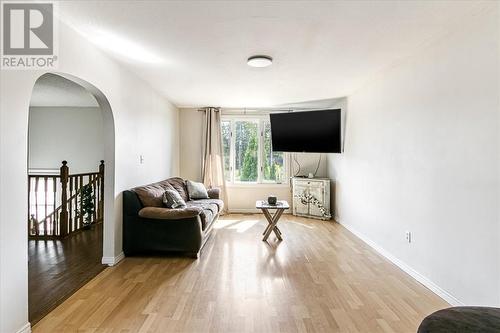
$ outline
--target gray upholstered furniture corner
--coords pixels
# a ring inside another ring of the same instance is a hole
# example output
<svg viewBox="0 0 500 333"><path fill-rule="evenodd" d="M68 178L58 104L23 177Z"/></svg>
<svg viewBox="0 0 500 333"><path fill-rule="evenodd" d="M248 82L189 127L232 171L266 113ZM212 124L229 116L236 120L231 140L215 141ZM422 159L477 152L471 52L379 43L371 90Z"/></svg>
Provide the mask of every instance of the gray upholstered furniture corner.
<svg viewBox="0 0 500 333"><path fill-rule="evenodd" d="M452 332L463 333L496 333L500 332L500 308L469 306L458 306L439 310L429 315L423 320L418 329L418 333L448 333Z"/></svg>
<svg viewBox="0 0 500 333"><path fill-rule="evenodd" d="M138 187L123 192L123 246L125 255L129 256L142 254L174 252L186 254L197 258L202 248L210 236L215 222L223 208L223 203L219 198L219 191L215 189L209 189L209 199L197 200L189 200L183 178L171 178L160 182ZM186 202L187 207L176 209L163 207L162 194L167 189L176 189Z"/></svg>

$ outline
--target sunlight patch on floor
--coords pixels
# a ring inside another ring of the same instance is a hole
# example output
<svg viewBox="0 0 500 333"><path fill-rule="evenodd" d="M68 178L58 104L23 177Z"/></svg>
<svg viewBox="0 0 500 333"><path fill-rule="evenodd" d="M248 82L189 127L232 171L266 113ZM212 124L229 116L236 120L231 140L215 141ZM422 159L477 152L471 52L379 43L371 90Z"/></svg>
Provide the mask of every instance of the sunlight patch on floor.
<svg viewBox="0 0 500 333"><path fill-rule="evenodd" d="M229 227L229 229L237 229L235 230L239 233L242 233L246 231L252 227L260 221L258 220L243 220L245 221L241 221L238 223Z"/></svg>
<svg viewBox="0 0 500 333"><path fill-rule="evenodd" d="M219 219L214 225L214 229L223 229L227 227L240 221L241 220L231 219Z"/></svg>
<svg viewBox="0 0 500 333"><path fill-rule="evenodd" d="M226 219L222 220L218 220L216 224L214 226L215 229L228 229L235 230L239 233L242 233L246 231L252 227L260 221L258 220L237 220Z"/></svg>

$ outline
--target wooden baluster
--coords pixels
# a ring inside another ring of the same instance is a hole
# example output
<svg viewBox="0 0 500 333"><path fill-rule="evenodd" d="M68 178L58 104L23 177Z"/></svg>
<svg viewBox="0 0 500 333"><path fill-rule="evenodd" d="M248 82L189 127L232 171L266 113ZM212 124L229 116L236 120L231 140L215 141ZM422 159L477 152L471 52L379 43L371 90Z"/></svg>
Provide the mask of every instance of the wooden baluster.
<svg viewBox="0 0 500 333"><path fill-rule="evenodd" d="M100 221L100 209L99 204L101 200L100 185L100 176L98 173L96 176L96 185L95 183L96 189L96 208L95 206L96 212L96 221Z"/></svg>
<svg viewBox="0 0 500 333"><path fill-rule="evenodd" d="M54 235L56 236L60 234L60 230L59 215L57 211L55 211L54 214Z"/></svg>
<svg viewBox="0 0 500 333"><path fill-rule="evenodd" d="M76 229L78 221L78 214L79 210L78 205L78 199L79 201L78 192L79 187L78 184L78 177L74 177L74 183L75 181L74 190L74 228Z"/></svg>
<svg viewBox="0 0 500 333"><path fill-rule="evenodd" d="M73 204L74 199L70 199L69 201L69 221L70 229L72 229L72 226L74 222L73 209L74 211ZM70 177L69 180L69 194L70 198L73 196L74 186L74 177Z"/></svg>
<svg viewBox="0 0 500 333"><path fill-rule="evenodd" d="M99 219L99 210L100 194L100 186L99 188L100 182L100 177L98 173L97 172L95 183L95 190L96 204L95 208L96 212L96 221L100 220Z"/></svg>
<svg viewBox="0 0 500 333"><path fill-rule="evenodd" d="M68 177L69 173L69 169L67 165L67 161L62 161L62 165L60 169L61 183L62 186L61 201L60 224L61 236L66 236L68 233L68 218L67 201L68 197L67 192Z"/></svg>
<svg viewBox="0 0 500 333"><path fill-rule="evenodd" d="M98 217L101 221L102 222L103 221L104 213L104 183L105 169L104 160L100 160L99 171L99 186L100 194L99 192L98 212Z"/></svg>
<svg viewBox="0 0 500 333"><path fill-rule="evenodd" d="M98 200L97 195L97 188L98 174L94 174L92 177L92 182L93 196L94 194L93 201L94 205L93 220L94 224L97 220L97 216L98 218L97 211Z"/></svg>
<svg viewBox="0 0 500 333"><path fill-rule="evenodd" d="M28 235L31 235L32 226L31 215L31 206L30 202L31 190L31 184L32 176L31 178L28 174L28 219L27 217L28 223Z"/></svg>
<svg viewBox="0 0 500 333"><path fill-rule="evenodd" d="M48 235L48 226L47 222L48 212L48 178L46 177L44 177L44 224L44 235Z"/></svg>
<svg viewBox="0 0 500 333"><path fill-rule="evenodd" d="M39 177L35 177L35 211L36 229L36 234L38 237L39 233L39 227L38 222L39 218L38 209L38 191L39 181Z"/></svg>
<svg viewBox="0 0 500 333"><path fill-rule="evenodd" d="M77 230L78 229L82 228L83 224L83 218L84 220L83 212L83 208L80 204L80 212L79 216L80 216ZM83 175L80 176L79 185L80 192L83 187L84 182Z"/></svg>
<svg viewBox="0 0 500 333"><path fill-rule="evenodd" d="M56 177L52 177L53 189L53 217L51 220L52 235L56 235L56 211L57 206L56 203L57 186Z"/></svg>
<svg viewBox="0 0 500 333"><path fill-rule="evenodd" d="M92 174L90 174L88 175L88 179L87 186L91 188L92 188ZM90 216L90 223L92 223L92 216Z"/></svg>
<svg viewBox="0 0 500 333"><path fill-rule="evenodd" d="M75 189L74 187L75 193L74 192L75 198L75 214L74 219L73 230L76 230L78 225L79 215L79 197L78 192L81 185L79 185L79 177L75 176L77 177L74 177L75 181Z"/></svg>

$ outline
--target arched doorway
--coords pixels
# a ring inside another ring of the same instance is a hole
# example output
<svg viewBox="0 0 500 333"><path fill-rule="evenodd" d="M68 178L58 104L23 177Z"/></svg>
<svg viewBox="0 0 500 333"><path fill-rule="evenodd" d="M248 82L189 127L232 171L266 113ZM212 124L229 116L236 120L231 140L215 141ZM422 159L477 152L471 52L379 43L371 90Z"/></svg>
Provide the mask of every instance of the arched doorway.
<svg viewBox="0 0 500 333"><path fill-rule="evenodd" d="M29 321L34 324L102 270L103 248L113 248L114 190L114 123L111 108L107 99L101 91L86 81L67 74L57 73L48 73L39 77L34 84L30 105L28 133L28 238L28 252L29 260L28 271Z"/></svg>

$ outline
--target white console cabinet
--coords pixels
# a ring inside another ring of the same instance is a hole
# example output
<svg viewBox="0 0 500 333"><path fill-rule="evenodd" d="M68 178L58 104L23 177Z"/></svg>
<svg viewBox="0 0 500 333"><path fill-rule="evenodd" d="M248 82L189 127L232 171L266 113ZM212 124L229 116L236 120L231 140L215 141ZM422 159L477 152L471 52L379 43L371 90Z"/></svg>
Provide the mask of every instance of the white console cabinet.
<svg viewBox="0 0 500 333"><path fill-rule="evenodd" d="M303 204L300 199L300 196L304 193L308 193L317 198L331 215L330 208L330 179L324 178L309 178L293 177L292 182L293 210L293 215L327 220L316 206L312 204Z"/></svg>

